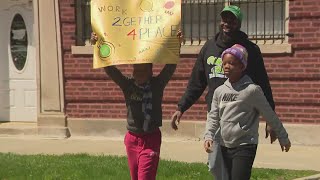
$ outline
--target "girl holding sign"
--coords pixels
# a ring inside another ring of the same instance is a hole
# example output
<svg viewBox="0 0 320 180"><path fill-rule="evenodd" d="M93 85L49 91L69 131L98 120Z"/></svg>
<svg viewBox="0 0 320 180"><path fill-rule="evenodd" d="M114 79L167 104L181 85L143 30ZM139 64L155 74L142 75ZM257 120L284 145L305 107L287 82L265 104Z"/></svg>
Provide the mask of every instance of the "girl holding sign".
<svg viewBox="0 0 320 180"><path fill-rule="evenodd" d="M122 90L124 94L127 110L127 132L124 139L128 159L128 163L132 180L155 180L159 161L161 141L161 132L159 128L162 126L162 104L163 92L165 87L172 76L176 68L176 64L166 64L165 66L158 76L153 76L152 65L150 62L145 64L133 64L133 73L132 77L126 77L114 66L103 67L105 71L108 75ZM92 32L91 41L94 45L98 39L96 34ZM182 34L180 30L176 36L181 40L182 38Z"/></svg>

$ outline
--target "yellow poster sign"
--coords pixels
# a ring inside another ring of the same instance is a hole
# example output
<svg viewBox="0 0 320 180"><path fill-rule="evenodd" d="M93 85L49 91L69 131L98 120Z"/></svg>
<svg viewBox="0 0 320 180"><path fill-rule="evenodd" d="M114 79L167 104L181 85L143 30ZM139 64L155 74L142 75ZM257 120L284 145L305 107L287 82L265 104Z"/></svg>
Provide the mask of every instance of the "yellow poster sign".
<svg viewBox="0 0 320 180"><path fill-rule="evenodd" d="M91 0L91 23L93 30L98 36L98 40L94 48L94 60L93 64L94 68L98 68L112 65L125 64L154 63L169 64L175 64L179 62L180 44L176 34L180 28L181 14L181 0Z"/></svg>

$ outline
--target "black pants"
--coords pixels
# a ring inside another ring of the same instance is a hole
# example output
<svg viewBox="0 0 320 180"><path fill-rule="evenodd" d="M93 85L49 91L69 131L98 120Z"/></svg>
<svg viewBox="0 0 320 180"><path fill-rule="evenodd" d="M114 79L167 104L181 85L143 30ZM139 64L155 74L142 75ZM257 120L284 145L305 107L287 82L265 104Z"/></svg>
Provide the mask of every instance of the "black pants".
<svg viewBox="0 0 320 180"><path fill-rule="evenodd" d="M248 145L244 145L234 148L229 148L222 146L221 147L222 154L228 174L229 178L229 180L248 180L250 179L252 166L256 155L257 145L255 144L252 144Z"/></svg>

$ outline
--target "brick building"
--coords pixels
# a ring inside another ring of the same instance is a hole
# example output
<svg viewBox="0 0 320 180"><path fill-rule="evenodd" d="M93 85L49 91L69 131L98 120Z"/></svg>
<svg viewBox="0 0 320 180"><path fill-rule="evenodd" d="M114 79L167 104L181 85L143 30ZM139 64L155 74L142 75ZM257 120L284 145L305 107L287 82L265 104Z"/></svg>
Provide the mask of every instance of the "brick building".
<svg viewBox="0 0 320 180"><path fill-rule="evenodd" d="M320 21L320 1L313 0L243 1L211 0L198 0L194 1L182 0L182 26L186 39L181 51L181 60L173 77L165 90L163 109L163 119L168 121L176 108L176 104L184 92L193 66L198 53L206 39L213 37L218 30L219 13L225 4L238 4L245 14L241 29L248 34L250 39L259 45L264 57L264 62L270 79L276 106L276 111L282 121L286 124L308 124L314 127L320 124ZM12 106L6 116L1 117L3 121L25 121L36 122L38 126L38 132L57 134L86 135L107 135L111 133L123 133L125 129L126 108L121 90L107 77L102 69L92 69L92 48L88 43L90 32L90 0L23 0L13 1L7 0L0 3L6 4L12 8L14 3L23 4L33 11L31 18L33 22L30 37L34 38L32 51L35 65L33 69L34 93L24 99L33 98L36 113L30 115L30 120L23 117L16 119L10 118L14 113ZM183 115L184 125L180 132L185 135L201 135L206 117L206 105L203 95L194 106ZM123 65L119 68L127 75L132 74L129 66ZM169 123L164 123L164 127L170 135ZM158 73L162 66L157 64L154 71ZM11 93L6 93L2 98L12 97ZM13 55L4 57L11 61ZM27 18L22 16L26 22ZM22 11L18 9L17 13Z"/></svg>

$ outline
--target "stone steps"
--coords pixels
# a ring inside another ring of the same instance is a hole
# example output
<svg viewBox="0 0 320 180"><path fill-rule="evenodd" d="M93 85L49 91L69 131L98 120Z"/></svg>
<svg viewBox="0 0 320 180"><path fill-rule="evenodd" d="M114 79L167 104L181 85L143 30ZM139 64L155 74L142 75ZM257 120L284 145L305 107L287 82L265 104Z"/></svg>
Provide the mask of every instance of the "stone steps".
<svg viewBox="0 0 320 180"><path fill-rule="evenodd" d="M70 137L70 134L67 127L59 127L39 126L34 122L30 123L20 122L1 122L0 125L0 136L38 136L42 137L59 138L65 138Z"/></svg>

